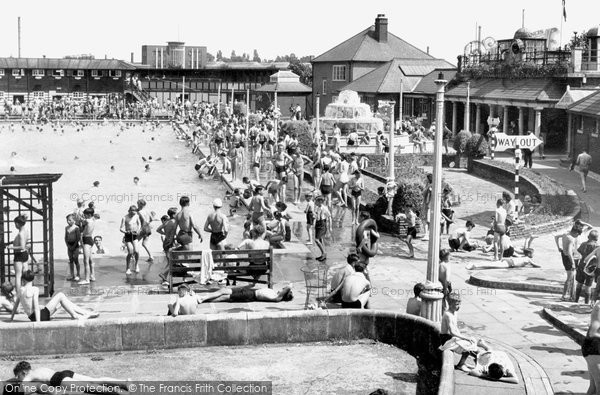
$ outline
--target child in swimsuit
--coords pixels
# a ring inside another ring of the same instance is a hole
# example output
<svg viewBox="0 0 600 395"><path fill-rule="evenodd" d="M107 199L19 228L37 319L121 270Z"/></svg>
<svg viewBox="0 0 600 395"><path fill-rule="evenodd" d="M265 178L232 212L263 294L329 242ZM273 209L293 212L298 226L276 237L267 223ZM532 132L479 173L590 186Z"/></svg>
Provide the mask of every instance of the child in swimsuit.
<svg viewBox="0 0 600 395"><path fill-rule="evenodd" d="M69 214L66 218L68 224L65 228L65 241L67 248L69 263L70 276L66 281L80 281L80 267L78 259L79 253L79 244L81 237L81 232L79 227L75 223L75 218L74 214ZM76 269L77 275L74 274L74 269Z"/></svg>
<svg viewBox="0 0 600 395"><path fill-rule="evenodd" d="M85 279L80 280L79 284L83 285L88 284L92 281L96 281L94 270L94 265L92 259L92 246L94 245L93 238L93 234L95 225L94 216L94 209L88 208L83 211L84 219L82 222L83 229L82 234L82 239L84 258L83 262Z"/></svg>

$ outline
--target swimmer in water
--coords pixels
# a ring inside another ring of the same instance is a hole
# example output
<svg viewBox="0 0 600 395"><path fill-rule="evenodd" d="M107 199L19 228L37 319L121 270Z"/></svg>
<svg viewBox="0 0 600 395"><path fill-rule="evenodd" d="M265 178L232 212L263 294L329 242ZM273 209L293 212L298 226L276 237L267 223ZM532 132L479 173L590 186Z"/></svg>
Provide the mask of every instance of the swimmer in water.
<svg viewBox="0 0 600 395"><path fill-rule="evenodd" d="M78 160L79 158L80 157L76 156L75 155L74 160Z"/></svg>
<svg viewBox="0 0 600 395"><path fill-rule="evenodd" d="M110 171L113 172L115 171L115 168L113 164L110 168Z"/></svg>
<svg viewBox="0 0 600 395"><path fill-rule="evenodd" d="M44 160L42 161L44 161L48 160L47 159L46 155L45 157L44 155L42 159Z"/></svg>
<svg viewBox="0 0 600 395"><path fill-rule="evenodd" d="M11 166L10 169L11 172L15 172L16 170L14 166Z"/></svg>
<svg viewBox="0 0 600 395"><path fill-rule="evenodd" d="M147 164L145 166L145 172L149 172L150 170L150 166L151 165Z"/></svg>
<svg viewBox="0 0 600 395"><path fill-rule="evenodd" d="M136 186L139 185L139 181L140 181L139 177L135 176L133 179L133 181Z"/></svg>
<svg viewBox="0 0 600 395"><path fill-rule="evenodd" d="M15 157L17 154L17 152L13 151L11 154L12 157Z"/></svg>
<svg viewBox="0 0 600 395"><path fill-rule="evenodd" d="M99 187L100 183L99 181L94 181L93 184L94 187Z"/></svg>

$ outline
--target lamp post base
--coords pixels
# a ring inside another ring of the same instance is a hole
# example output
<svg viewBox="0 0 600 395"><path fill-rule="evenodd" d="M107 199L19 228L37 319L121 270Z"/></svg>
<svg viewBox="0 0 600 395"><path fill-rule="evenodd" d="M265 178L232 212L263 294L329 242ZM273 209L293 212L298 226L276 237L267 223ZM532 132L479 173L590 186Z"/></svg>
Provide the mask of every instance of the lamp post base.
<svg viewBox="0 0 600 395"><path fill-rule="evenodd" d="M433 283L428 281L426 282L424 290L421 292L420 296L422 300L420 316L437 323L441 321L442 313L443 288L440 282Z"/></svg>

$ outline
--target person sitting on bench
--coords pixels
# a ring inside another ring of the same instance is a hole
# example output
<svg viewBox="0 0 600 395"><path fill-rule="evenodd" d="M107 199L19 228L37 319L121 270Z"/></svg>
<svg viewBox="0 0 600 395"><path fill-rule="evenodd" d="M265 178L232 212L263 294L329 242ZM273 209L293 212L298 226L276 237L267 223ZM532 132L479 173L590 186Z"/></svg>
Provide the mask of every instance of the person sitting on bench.
<svg viewBox="0 0 600 395"><path fill-rule="evenodd" d="M266 302L274 302L291 301L293 298L293 294L290 287L284 287L281 291L276 291L270 288L262 288L256 289L245 287L241 288L223 288L219 290L202 296L198 295L197 297L198 303L211 302L253 302L257 301Z"/></svg>

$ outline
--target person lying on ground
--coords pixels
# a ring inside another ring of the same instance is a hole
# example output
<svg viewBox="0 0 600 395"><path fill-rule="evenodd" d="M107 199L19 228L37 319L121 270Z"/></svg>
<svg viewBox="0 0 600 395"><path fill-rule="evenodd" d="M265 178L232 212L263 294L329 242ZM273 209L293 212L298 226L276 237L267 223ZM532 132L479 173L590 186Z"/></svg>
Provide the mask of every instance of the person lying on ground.
<svg viewBox="0 0 600 395"><path fill-rule="evenodd" d="M219 290L202 296L198 295L198 303L211 302L253 302L257 301L266 302L276 302L289 301L293 300L293 294L291 288L288 286L279 291L276 291L270 288L263 288L255 289L246 287L240 288L223 288Z"/></svg>
<svg viewBox="0 0 600 395"><path fill-rule="evenodd" d="M534 251L532 248L525 248L523 252L524 252L524 256L505 258L499 261L491 262L479 263L481 264L474 263L470 263L465 266L467 270L482 269L509 268L531 267L536 268L540 268L541 266L535 263L533 259L533 255Z"/></svg>
<svg viewBox="0 0 600 395"><path fill-rule="evenodd" d="M68 386L70 382L82 386L88 385L92 386L103 385L109 387L115 387L113 391L107 393L114 393L121 392L119 389L127 390L128 380L123 380L107 377L92 377L76 373L71 370L56 371L48 368L42 367L33 368L28 361L22 361L17 364L13 370L16 381L20 383L27 383L27 386L31 386L31 390L26 393L35 393L34 387L39 387L39 391L48 385L55 387Z"/></svg>
<svg viewBox="0 0 600 395"><path fill-rule="evenodd" d="M508 355L502 351L494 350L486 343L482 340L479 340L477 346L481 348L476 355L476 365L473 369L469 371L469 375L477 377L485 378L496 381L500 381L517 384L519 383L515 368Z"/></svg>

